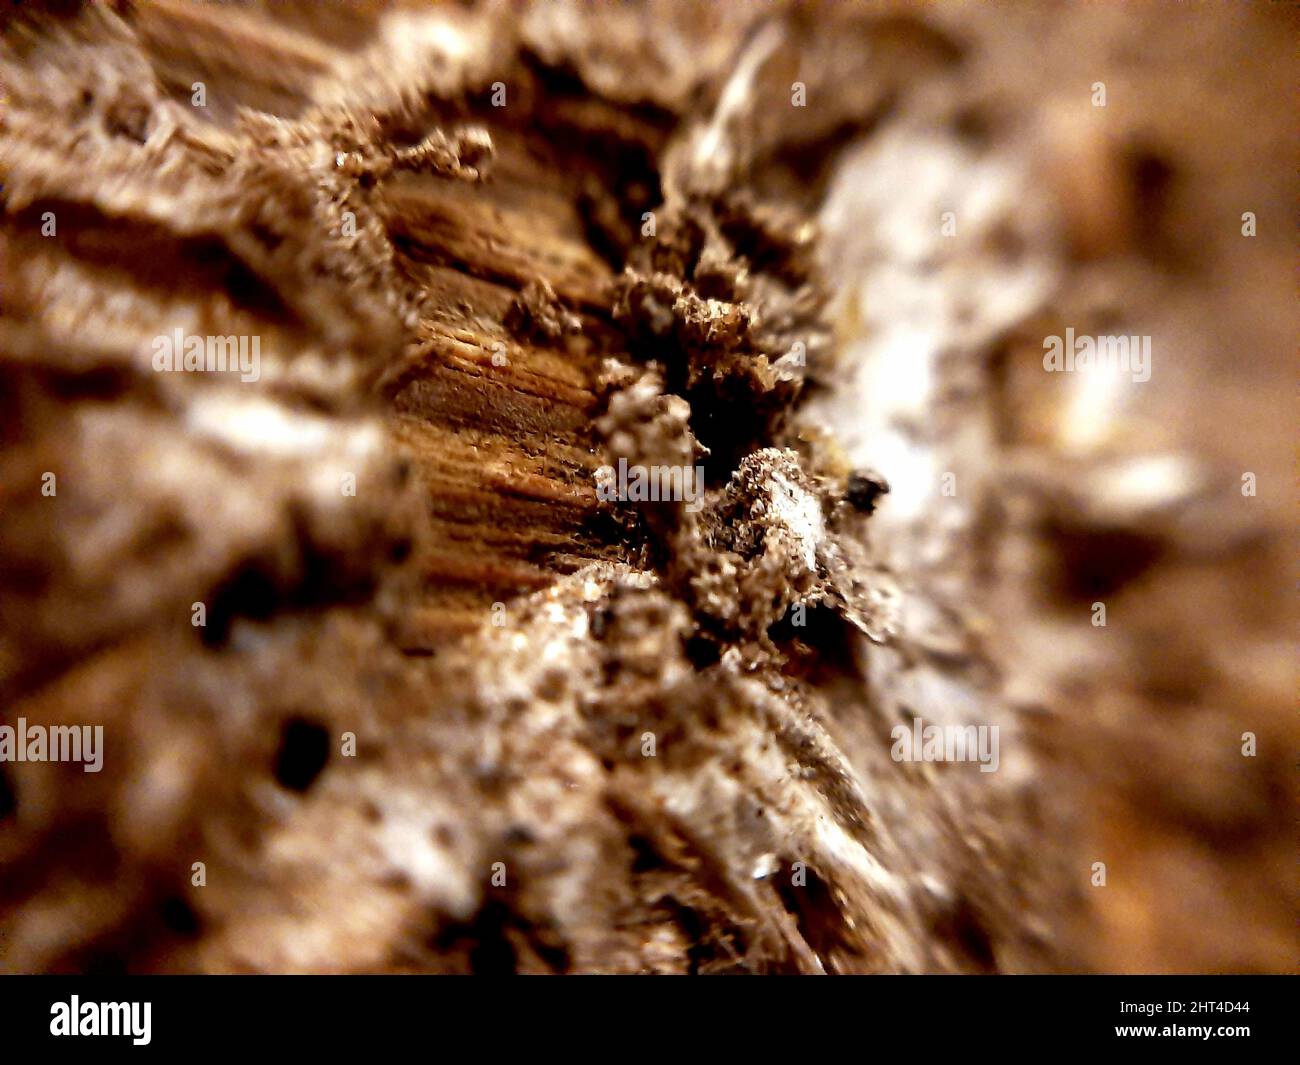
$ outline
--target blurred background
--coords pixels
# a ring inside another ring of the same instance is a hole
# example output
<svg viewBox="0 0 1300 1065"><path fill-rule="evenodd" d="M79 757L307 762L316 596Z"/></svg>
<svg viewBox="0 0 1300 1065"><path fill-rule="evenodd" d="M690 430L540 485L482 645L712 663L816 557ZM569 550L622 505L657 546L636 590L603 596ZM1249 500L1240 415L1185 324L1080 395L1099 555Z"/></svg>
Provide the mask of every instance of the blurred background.
<svg viewBox="0 0 1300 1065"><path fill-rule="evenodd" d="M1054 808L1075 878L1104 861L1108 886L1083 888L1069 920L1075 963L1108 971L1284 970L1294 966L1293 832L1285 812L1294 805L1294 594L1291 588L1296 309L1293 284L1296 143L1283 87L1294 75L1294 8L1024 5L926 7L923 20L962 54L942 69L908 73L905 103L839 164L823 214L826 267L838 281L843 352L862 391L846 390L820 408L860 461L876 465L909 499L880 513L885 544L939 601L983 613L994 655L1006 668L1006 691L1041 759L1045 802ZM1044 372L1044 338L1074 334L1150 337L1151 378ZM956 497L937 500L933 484L947 470L956 474ZM946 238L933 220L953 211L957 234ZM1255 757L1242 757L1248 733L1260 741ZM1095 603L1105 604L1106 626L1093 625Z"/></svg>

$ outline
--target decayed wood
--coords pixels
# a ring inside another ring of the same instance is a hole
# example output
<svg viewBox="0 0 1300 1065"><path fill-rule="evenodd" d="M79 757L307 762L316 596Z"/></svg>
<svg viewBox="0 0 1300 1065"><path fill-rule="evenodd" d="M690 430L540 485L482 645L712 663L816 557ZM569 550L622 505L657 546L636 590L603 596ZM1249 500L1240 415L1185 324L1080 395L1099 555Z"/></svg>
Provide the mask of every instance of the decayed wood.
<svg viewBox="0 0 1300 1065"><path fill-rule="evenodd" d="M1047 887L1073 882L1062 852L1042 845L1042 783L1027 770L986 775L891 758L892 731L921 706L977 707L982 719L1016 731L986 629L971 608L996 530L982 526L954 553L948 525L914 554L903 619L894 555L874 544L881 480L851 465L822 421L852 430L866 401L832 340L812 218L844 141L888 115L915 71L951 72L964 53L932 20L846 13L822 25L798 6L764 22L740 5L679 6L620 7L555 19L548 5L436 9L404 4L213 6L166 0L25 12L0 30L0 509L0 713L38 725L102 723L111 755L99 776L65 765L0 765L0 939L4 968L244 971L962 972L1062 967ZM999 404L1015 391L966 323L953 331L952 406L940 404L929 447L963 450L971 412L1019 425ZM259 338L259 378L157 370L152 347L173 332ZM618 461L706 470L700 505L601 498L601 467ZM921 130L893 134L900 158L964 166L969 119L921 110ZM792 111L794 80L806 80L818 107Z"/></svg>
<svg viewBox="0 0 1300 1065"><path fill-rule="evenodd" d="M0 907L12 967L68 969L111 957L136 968L483 970L486 957L526 971L851 971L985 966L931 928L967 904L929 887L885 814L905 793L927 830L955 835L921 778L897 780L862 695L838 703L826 678L854 672L843 648L890 631L887 591L863 560L863 518L847 499L844 464L790 425L786 414L827 349L803 192L792 187L763 103L713 113L743 24L718 31L729 49L661 56L676 81L638 80L640 37L610 15L611 41L629 50L626 82L539 19L502 40L490 13L392 14L361 32L173 2L34 19L6 35L0 75L14 90L0 132L6 201L0 367L13 410L1 481L11 493L0 604L0 691L28 721L101 720L119 753L97 780L55 791L49 767L22 766L6 784L17 818L0 851L18 886ZM614 505L598 496L598 468L613 460L710 465L703 507ZM177 329L260 337L260 380L154 371L150 341ZM739 76L781 86L769 28L742 56ZM821 618L806 639L780 625L796 602ZM66 886L51 926L37 925L49 883ZM734 185L752 167L767 167L764 199ZM58 470L55 501L34 494L42 467ZM49 836L76 827L86 846L52 851ZM204 80L209 110L186 102L193 81ZM246 48L259 57L255 78L231 60ZM58 217L57 242L39 235L47 211ZM98 848L121 853L112 865L85 859Z"/></svg>

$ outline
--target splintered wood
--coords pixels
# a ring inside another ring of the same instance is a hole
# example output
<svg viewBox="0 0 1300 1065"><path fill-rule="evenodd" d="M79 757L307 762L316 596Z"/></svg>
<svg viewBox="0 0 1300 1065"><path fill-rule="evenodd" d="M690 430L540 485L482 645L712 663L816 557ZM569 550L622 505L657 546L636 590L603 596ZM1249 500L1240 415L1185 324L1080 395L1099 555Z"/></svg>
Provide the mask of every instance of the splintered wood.
<svg viewBox="0 0 1300 1065"><path fill-rule="evenodd" d="M1058 885L1083 883L1077 855L1044 843L1043 788L983 613L990 528L944 524L916 484L870 468L871 445L929 427L922 444L972 454L967 420L902 402L870 368L895 320L925 296L911 260L867 253L880 168L914 159L904 206L934 193L918 175L978 172L992 189L1016 189L1002 160L976 162L915 124L979 125L911 88L950 85L970 43L951 18L809 10L803 5L222 4L121 2L16 9L0 31L0 712L0 738L93 738L94 759L0 759L0 967L7 971L402 972L988 972L1079 966ZM1028 238L1031 283L994 289L941 339L965 373L942 396L987 399L985 366L1043 306L1058 249ZM879 142L898 145L863 176L853 216L834 177ZM836 282L877 281L861 312L830 302ZM897 111L902 132L875 133Z"/></svg>

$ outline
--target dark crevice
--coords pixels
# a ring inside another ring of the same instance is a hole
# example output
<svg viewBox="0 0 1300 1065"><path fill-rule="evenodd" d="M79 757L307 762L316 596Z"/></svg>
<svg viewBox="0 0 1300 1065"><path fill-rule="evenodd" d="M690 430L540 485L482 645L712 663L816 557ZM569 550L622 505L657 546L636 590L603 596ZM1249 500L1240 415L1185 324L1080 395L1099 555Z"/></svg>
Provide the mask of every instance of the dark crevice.
<svg viewBox="0 0 1300 1065"><path fill-rule="evenodd" d="M330 738L328 730L322 725L304 718L294 718L284 724L274 769L276 780L286 789L301 793L306 792L328 763Z"/></svg>
<svg viewBox="0 0 1300 1065"><path fill-rule="evenodd" d="M935 929L938 938L944 942L954 944L979 972L990 973L996 971L996 958L990 935L970 901L963 897L936 922Z"/></svg>
<svg viewBox="0 0 1300 1065"><path fill-rule="evenodd" d="M1092 602L1112 594L1139 577L1159 561L1165 550L1160 542L1142 534L1123 530L1096 530L1057 525L1048 530L1054 541L1061 561L1056 571L1057 590L1061 596L1077 601Z"/></svg>
<svg viewBox="0 0 1300 1065"><path fill-rule="evenodd" d="M856 950L845 939L844 917L828 885L806 864L799 872L804 882L800 884L794 882L795 872L790 868L782 870L771 880L787 911L794 917L801 935L810 948L829 969L832 954Z"/></svg>
<svg viewBox="0 0 1300 1065"><path fill-rule="evenodd" d="M211 596L205 625L199 631L201 640L209 647L218 648L225 646L229 639L231 628L236 618L241 617L264 620L272 615L280 603L276 580L266 567L251 563L240 568L218 587Z"/></svg>
<svg viewBox="0 0 1300 1065"><path fill-rule="evenodd" d="M17 809L17 793L5 763L0 762L0 822L14 815Z"/></svg>
<svg viewBox="0 0 1300 1065"><path fill-rule="evenodd" d="M665 862L652 843L645 837L637 833L629 837L629 844L633 851L633 860L631 869L634 874L649 872L664 868Z"/></svg>
<svg viewBox="0 0 1300 1065"><path fill-rule="evenodd" d="M571 960L568 950L546 929L535 926L502 899L492 898L483 904L471 921L443 925L429 940L428 947L440 956L463 952L472 975L505 976L539 967L561 975L571 969Z"/></svg>
<svg viewBox="0 0 1300 1065"><path fill-rule="evenodd" d="M799 676L814 684L828 683L842 677L857 678L859 673L855 650L857 630L834 609L822 604L806 605L801 612L796 609L800 604L794 604L768 630L768 637L788 657L785 673ZM803 625L795 624L802 614Z"/></svg>
<svg viewBox="0 0 1300 1065"><path fill-rule="evenodd" d="M35 201L11 218L14 225L39 235L45 213L54 214L62 249L87 265L128 274L135 285L174 297L178 293L201 294L224 288L237 308L270 320L297 324L297 315L285 304L273 286L265 281L220 238L208 236L183 236L162 225L135 218L110 218L90 205L55 199Z"/></svg>
<svg viewBox="0 0 1300 1065"><path fill-rule="evenodd" d="M201 921L193 909L182 897L173 896L165 899L160 908L162 920L167 929L183 938L197 937L201 930Z"/></svg>

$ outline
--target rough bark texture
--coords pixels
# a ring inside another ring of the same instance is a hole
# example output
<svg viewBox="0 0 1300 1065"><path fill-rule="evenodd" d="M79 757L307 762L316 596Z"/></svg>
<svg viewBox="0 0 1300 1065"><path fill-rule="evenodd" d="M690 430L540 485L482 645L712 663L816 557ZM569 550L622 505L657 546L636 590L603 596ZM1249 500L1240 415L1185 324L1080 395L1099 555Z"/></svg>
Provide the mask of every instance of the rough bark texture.
<svg viewBox="0 0 1300 1065"><path fill-rule="evenodd" d="M1286 467L1259 398L1286 375L1288 168L1261 177L1231 162L1252 147L1232 119L1285 75L1284 14L1223 14L1169 29L1151 12L1049 21L1028 10L997 29L967 13L781 5L496 6L160 3L9 6L0 40L0 506L0 711L6 723L104 725L105 765L0 764L0 966L7 970L738 972L967 972L1066 969L1274 969L1290 964L1284 774L1296 739L1282 627ZM1154 34L1175 54L1204 37L1259 60L1257 83L1222 75L1228 101L1198 140L1148 102L1111 124L998 73L1031 38L1066 65L1077 40L1107 70L1113 26ZM1149 410L1081 398L1041 374L1041 338L1066 327L1202 339ZM1209 395L1196 376L1217 367L1216 316L1256 347L1256 377L1216 392L1248 426L1236 449L1198 440L1211 411L1159 436L1151 426ZM891 729L914 719L1001 729L1000 769L893 760ZM258 336L260 376L155 371L156 336ZM602 466L703 467L700 504L603 500ZM1273 499L1232 500L1243 469L1274 480ZM1275 224L1243 253L1236 218L1246 209ZM1191 244L1203 202L1224 214L1223 236ZM897 353L921 347L931 367L915 389ZM1109 631L1087 624L1094 599L1112 610ZM1230 275L1254 270L1258 311ZM1095 861L1109 864L1107 895L1089 884ZM1259 734L1260 757L1240 758L1244 730Z"/></svg>

